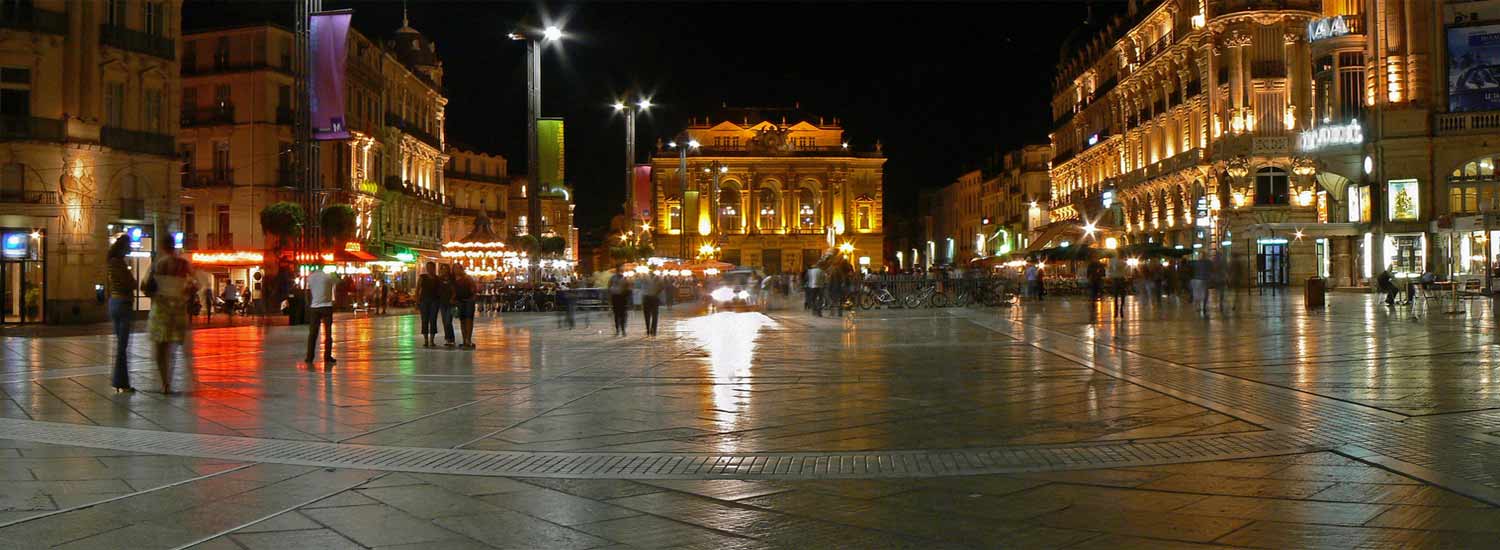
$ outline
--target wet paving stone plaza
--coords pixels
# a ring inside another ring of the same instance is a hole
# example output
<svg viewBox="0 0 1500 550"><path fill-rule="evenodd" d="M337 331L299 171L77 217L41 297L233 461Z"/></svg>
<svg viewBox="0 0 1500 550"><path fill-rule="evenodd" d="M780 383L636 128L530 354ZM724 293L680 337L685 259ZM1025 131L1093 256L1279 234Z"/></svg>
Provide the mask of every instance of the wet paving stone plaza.
<svg viewBox="0 0 1500 550"><path fill-rule="evenodd" d="M1468 300L1462 314L1434 304L1389 309L1367 294L1333 294L1326 311L1307 312L1295 296L1238 296L1232 308L1203 318L1186 304L1130 305L1120 320L1108 306L1062 299L1003 308L860 311L841 319L796 312L666 312L659 338L641 337L638 312L627 338L612 337L602 314L569 331L548 314L506 314L478 320L475 351L422 348L415 315L339 318L334 369L302 366L306 328L239 326L196 330L173 383L179 394L110 392L111 336L84 333L4 335L0 390L0 548L268 548L1479 548L1500 542L1500 333L1488 301ZM145 337L132 342L132 382L144 391L159 387Z"/></svg>

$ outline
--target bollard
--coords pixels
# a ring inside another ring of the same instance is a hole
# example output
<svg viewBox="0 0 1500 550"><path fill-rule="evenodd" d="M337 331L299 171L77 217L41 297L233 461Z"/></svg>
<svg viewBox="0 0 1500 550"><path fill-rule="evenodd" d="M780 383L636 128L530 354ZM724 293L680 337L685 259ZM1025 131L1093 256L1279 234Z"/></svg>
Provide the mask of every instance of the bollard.
<svg viewBox="0 0 1500 550"><path fill-rule="evenodd" d="M1314 276L1307 279L1304 289L1304 299L1305 305L1308 310L1323 310L1325 306L1326 279Z"/></svg>

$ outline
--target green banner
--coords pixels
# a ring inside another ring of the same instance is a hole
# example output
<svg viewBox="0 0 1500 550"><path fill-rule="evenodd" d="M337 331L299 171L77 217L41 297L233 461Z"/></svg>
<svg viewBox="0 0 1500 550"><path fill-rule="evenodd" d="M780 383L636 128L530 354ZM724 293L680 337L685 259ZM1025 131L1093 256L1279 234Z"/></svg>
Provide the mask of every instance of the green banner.
<svg viewBox="0 0 1500 550"><path fill-rule="evenodd" d="M565 166L564 121L560 118L546 118L538 120L538 179L543 193L549 193L551 189L563 186L565 181Z"/></svg>

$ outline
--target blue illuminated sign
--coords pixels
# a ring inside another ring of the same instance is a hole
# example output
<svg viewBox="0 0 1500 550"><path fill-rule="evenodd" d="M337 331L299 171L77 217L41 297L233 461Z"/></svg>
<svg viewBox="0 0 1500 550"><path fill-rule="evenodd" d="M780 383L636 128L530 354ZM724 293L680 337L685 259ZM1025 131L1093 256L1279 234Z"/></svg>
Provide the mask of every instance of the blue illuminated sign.
<svg viewBox="0 0 1500 550"><path fill-rule="evenodd" d="M184 232L174 232L173 237L174 248L179 250L184 248Z"/></svg>
<svg viewBox="0 0 1500 550"><path fill-rule="evenodd" d="M10 258L23 258L27 256L29 240L27 234L21 233L6 233L3 238L3 257Z"/></svg>
<svg viewBox="0 0 1500 550"><path fill-rule="evenodd" d="M142 243L143 232L140 227L129 227L126 232L129 239L130 247L133 249L137 249L141 247Z"/></svg>

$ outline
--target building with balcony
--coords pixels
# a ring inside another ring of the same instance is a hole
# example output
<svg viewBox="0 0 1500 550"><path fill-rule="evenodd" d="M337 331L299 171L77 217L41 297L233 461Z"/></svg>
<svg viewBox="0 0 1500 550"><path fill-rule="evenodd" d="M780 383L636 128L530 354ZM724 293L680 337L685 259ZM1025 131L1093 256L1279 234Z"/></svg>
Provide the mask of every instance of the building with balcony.
<svg viewBox="0 0 1500 550"><path fill-rule="evenodd" d="M564 238L567 243L563 258L578 261L580 252L577 245L579 238L578 230L574 224L574 210L576 205L573 200L573 189L565 184L549 184L544 187L540 200L541 222L541 233L543 237L556 236ZM529 231L527 220L529 209L529 200L525 176L513 176L508 187L508 195L505 224L507 228L507 236L527 235Z"/></svg>
<svg viewBox="0 0 1500 550"><path fill-rule="evenodd" d="M1046 223L1046 209L1050 201L1050 185L1049 170L1051 155L1051 145L1029 145L1017 150L1005 153L991 175L982 183L981 213L984 223L981 230L985 240L980 256L1001 255L1025 249L1030 243L1030 236Z"/></svg>
<svg viewBox="0 0 1500 550"><path fill-rule="evenodd" d="M938 190L937 211L935 218L938 234L934 259L938 265L966 266L971 260L984 255L986 235L982 232L985 217L982 213L981 196L986 174L983 170L976 169L963 173L954 182Z"/></svg>
<svg viewBox="0 0 1500 550"><path fill-rule="evenodd" d="M510 184L507 159L500 155L479 152L451 145L447 151L448 161L444 169L444 181L453 204L444 222L443 234L448 241L469 234L474 228L474 223L480 211L485 212L497 227L506 228L510 214L507 209Z"/></svg>
<svg viewBox="0 0 1500 550"><path fill-rule="evenodd" d="M378 66L385 123L377 140L389 166L384 166L385 188L381 196L380 223L386 249L404 251L429 259L439 259L446 209L452 205L444 180L444 167L449 163L445 148L445 112L447 101L443 89L443 69L432 42L403 20L403 24L386 44Z"/></svg>
<svg viewBox="0 0 1500 550"><path fill-rule="evenodd" d="M7 142L0 163L0 324L93 322L106 319L105 305L96 299L95 286L105 281L104 251L113 237L125 231L136 237L131 269L143 277L153 257L153 243L178 231L177 208L180 166L174 153L179 85L177 49L181 25L179 0L75 2L64 0L36 0L9 4L0 13L0 138ZM149 308L149 299L137 298L136 309Z"/></svg>
<svg viewBox="0 0 1500 550"><path fill-rule="evenodd" d="M687 153L686 173L679 167L679 147L687 147L686 138L672 146L660 144L650 160L653 192L651 230L658 255L693 258L702 250L725 262L762 269L769 273L800 272L829 250L847 242L855 247L854 259L874 271L884 266L883 168L885 160L877 145L874 151L857 151L846 142L839 121L809 116L795 109L727 109L715 116L692 120L683 133L700 145Z"/></svg>

